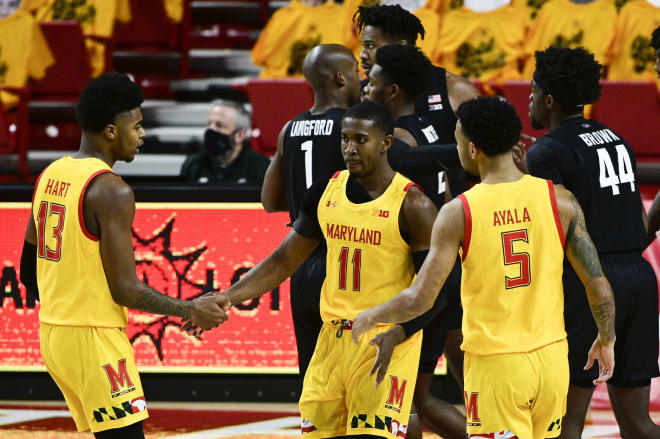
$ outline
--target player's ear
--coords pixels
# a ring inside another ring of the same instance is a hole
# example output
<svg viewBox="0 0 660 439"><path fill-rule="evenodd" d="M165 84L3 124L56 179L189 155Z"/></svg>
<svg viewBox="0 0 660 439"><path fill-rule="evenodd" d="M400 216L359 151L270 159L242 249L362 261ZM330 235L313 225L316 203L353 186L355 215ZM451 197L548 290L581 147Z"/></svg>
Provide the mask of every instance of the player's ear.
<svg viewBox="0 0 660 439"><path fill-rule="evenodd" d="M478 150L476 146L473 142L470 142L468 148L468 149L471 159L476 161L478 153Z"/></svg>
<svg viewBox="0 0 660 439"><path fill-rule="evenodd" d="M546 94L545 97L546 108L551 109L555 103L554 97L552 95L548 94Z"/></svg>
<svg viewBox="0 0 660 439"><path fill-rule="evenodd" d="M343 86L346 85L346 80L342 72L336 72L334 76L335 83L339 86Z"/></svg>
<svg viewBox="0 0 660 439"><path fill-rule="evenodd" d="M104 136L109 140L112 141L116 139L118 134L118 132L117 127L113 124L109 124L104 127L103 132Z"/></svg>
<svg viewBox="0 0 660 439"><path fill-rule="evenodd" d="M393 99L401 93L401 91L400 87L396 84L392 84L388 86L387 87L387 94L386 94L389 99Z"/></svg>
<svg viewBox="0 0 660 439"><path fill-rule="evenodd" d="M383 139L382 143L383 147L383 152L385 153L389 150L393 143L393 139L394 139L393 135L386 135Z"/></svg>

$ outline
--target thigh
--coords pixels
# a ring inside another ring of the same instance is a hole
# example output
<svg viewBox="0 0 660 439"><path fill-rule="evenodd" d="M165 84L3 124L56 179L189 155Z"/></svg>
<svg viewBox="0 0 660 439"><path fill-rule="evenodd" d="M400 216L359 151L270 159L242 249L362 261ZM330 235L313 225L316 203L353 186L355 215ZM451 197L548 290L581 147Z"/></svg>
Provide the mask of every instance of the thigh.
<svg viewBox="0 0 660 439"><path fill-rule="evenodd" d="M78 327L52 326L52 335L48 341L53 344L50 351L51 355L50 362L56 364L58 378L72 390L80 404L80 413L74 413L77 425L86 424L92 432L96 432L123 427L148 418L144 395L134 358L133 350L123 328Z"/></svg>
<svg viewBox="0 0 660 439"><path fill-rule="evenodd" d="M658 290L654 271L648 262L639 255L601 256L604 271L610 282L615 296L616 318L615 369L609 384L624 387L641 380L648 380L659 375L658 364Z"/></svg>
<svg viewBox="0 0 660 439"><path fill-rule="evenodd" d="M299 405L302 421L302 438L307 439L326 438L340 436L344 436L347 419L344 362L344 339L350 340L350 332L341 338L336 337L336 328L329 324L324 324L319 335L315 350L304 378L302 393L299 401Z"/></svg>
<svg viewBox="0 0 660 439"><path fill-rule="evenodd" d="M467 423L467 433L472 435L497 433L509 431L521 439L532 439L532 427L531 408L537 389L534 372L525 354L505 354L485 356L479 356L466 352L464 363L464 389Z"/></svg>
<svg viewBox="0 0 660 439"><path fill-rule="evenodd" d="M560 437L561 431L562 419L566 412L566 403L569 384L568 347L566 340L562 340L537 350L529 354L535 367L540 384L537 395L532 406L533 438L551 438Z"/></svg>
<svg viewBox="0 0 660 439"><path fill-rule="evenodd" d="M374 329L363 338L363 342L351 353L348 365L350 372L347 382L347 401L348 413L347 434L351 436L364 434L392 438L405 436L416 384L419 356L421 345L421 333L414 334L396 347L393 353L386 377L379 387L375 388L375 376L368 374L376 357L376 347L367 344L365 340L371 339L376 333L388 330L388 326Z"/></svg>

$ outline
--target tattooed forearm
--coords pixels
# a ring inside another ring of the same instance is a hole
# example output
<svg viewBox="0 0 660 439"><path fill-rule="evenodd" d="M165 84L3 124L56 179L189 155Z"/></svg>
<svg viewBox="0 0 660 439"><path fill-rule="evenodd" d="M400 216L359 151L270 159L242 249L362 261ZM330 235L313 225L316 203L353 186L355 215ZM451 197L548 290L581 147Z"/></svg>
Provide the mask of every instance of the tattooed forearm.
<svg viewBox="0 0 660 439"><path fill-rule="evenodd" d="M574 211L574 216L572 221L570 222L567 234L567 251L580 262L587 274L592 277L601 277L603 274L598 254L596 249L587 231L584 215L577 200L571 194L571 201Z"/></svg>
<svg viewBox="0 0 660 439"><path fill-rule="evenodd" d="M596 303L592 303L590 299L590 304L591 310L598 327L601 338L605 341L611 341L615 339L615 331L614 327L615 317L615 309L613 300ZM607 286L609 289L609 284Z"/></svg>
<svg viewBox="0 0 660 439"><path fill-rule="evenodd" d="M185 301L173 298L163 294L147 286L137 293L135 303L128 307L141 311L155 314L177 316L187 320L190 320L193 303L189 301Z"/></svg>

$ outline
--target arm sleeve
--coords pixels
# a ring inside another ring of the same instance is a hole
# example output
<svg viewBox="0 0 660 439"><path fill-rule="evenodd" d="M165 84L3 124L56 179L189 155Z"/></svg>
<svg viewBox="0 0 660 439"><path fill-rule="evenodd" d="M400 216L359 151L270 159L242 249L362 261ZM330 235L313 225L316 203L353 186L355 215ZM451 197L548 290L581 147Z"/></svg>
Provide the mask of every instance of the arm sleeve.
<svg viewBox="0 0 660 439"><path fill-rule="evenodd" d="M318 206L329 181L328 177L315 181L309 189L305 193L303 197L299 214L293 225L294 230L303 236L309 238L319 239L324 240L323 233L318 218Z"/></svg>
<svg viewBox="0 0 660 439"><path fill-rule="evenodd" d="M545 141L545 139L541 139L534 144L529 150L527 154L527 164L530 175L536 177L550 180L555 184L564 184L561 174L562 162L561 158L557 153L559 146L553 144L554 142Z"/></svg>
<svg viewBox="0 0 660 439"><path fill-rule="evenodd" d="M39 301L39 293L36 273L37 259L37 246L26 241L25 241L21 256L20 269L20 280L25 286L28 294L32 295Z"/></svg>
<svg viewBox="0 0 660 439"><path fill-rule="evenodd" d="M388 162L393 169L405 175L411 175L420 176L436 174L450 168L460 165L457 148L455 144L445 145L425 145L414 148L402 141L395 139L391 147L388 151Z"/></svg>
<svg viewBox="0 0 660 439"><path fill-rule="evenodd" d="M441 291L437 296L433 305L432 308L423 314L410 321L400 324L404 330L406 339L407 338L425 327L438 315L440 311L446 307L447 301L447 295ZM419 272L429 250L425 250L413 253L413 262L415 266L415 271Z"/></svg>

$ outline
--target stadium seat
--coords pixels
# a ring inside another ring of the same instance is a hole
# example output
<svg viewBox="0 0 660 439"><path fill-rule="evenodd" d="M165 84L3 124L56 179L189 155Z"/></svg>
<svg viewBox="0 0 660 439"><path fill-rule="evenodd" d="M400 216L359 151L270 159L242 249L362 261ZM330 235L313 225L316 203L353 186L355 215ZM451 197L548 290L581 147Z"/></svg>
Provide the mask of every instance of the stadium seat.
<svg viewBox="0 0 660 439"><path fill-rule="evenodd" d="M47 69L45 77L39 81L31 80L31 98L37 100L76 100L86 84L90 77L91 71L89 60L81 28L78 22L71 21L40 22L41 29L55 59L55 63Z"/></svg>
<svg viewBox="0 0 660 439"><path fill-rule="evenodd" d="M660 161L660 143L655 134L660 126L660 101L655 84L650 82L603 81L600 100L593 107L593 118L603 123L622 136L630 143L638 158L643 161Z"/></svg>
<svg viewBox="0 0 660 439"><path fill-rule="evenodd" d="M538 138L544 134L546 130L537 130L532 128L529 116L529 105L530 101L529 97L531 93L531 86L530 81L509 81L495 85L494 88L510 103L514 106L521 120L523 127L523 133L530 135L534 137Z"/></svg>
<svg viewBox="0 0 660 439"><path fill-rule="evenodd" d="M273 155L276 151L278 134L285 123L302 112L309 109L314 103L312 88L302 79L251 79L247 85L247 93L253 109L252 120L253 131L252 146L254 150L268 156ZM258 135L254 134L258 128Z"/></svg>

